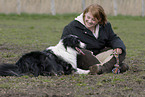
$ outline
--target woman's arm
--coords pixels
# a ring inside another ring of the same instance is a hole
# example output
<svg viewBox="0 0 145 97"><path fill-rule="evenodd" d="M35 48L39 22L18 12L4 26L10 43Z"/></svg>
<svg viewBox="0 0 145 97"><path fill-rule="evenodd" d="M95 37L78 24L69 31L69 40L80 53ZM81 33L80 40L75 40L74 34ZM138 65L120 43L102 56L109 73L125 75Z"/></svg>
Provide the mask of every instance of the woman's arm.
<svg viewBox="0 0 145 97"><path fill-rule="evenodd" d="M114 32L112 28L110 23L107 24L107 33L109 33L109 39L108 40L108 44L114 49L118 51L118 53L126 52L126 48L122 40ZM120 49L122 49L120 50ZM121 50L123 50L121 51ZM118 48L118 49L117 49Z"/></svg>

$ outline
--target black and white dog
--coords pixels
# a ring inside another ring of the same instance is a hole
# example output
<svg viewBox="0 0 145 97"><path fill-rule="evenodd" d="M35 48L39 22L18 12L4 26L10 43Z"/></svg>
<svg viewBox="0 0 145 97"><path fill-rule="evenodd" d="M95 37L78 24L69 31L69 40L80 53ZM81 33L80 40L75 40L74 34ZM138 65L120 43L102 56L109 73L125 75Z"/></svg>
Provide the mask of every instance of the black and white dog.
<svg viewBox="0 0 145 97"><path fill-rule="evenodd" d="M85 44L81 42L77 36L72 35L68 35L68 36L60 40L58 44L56 46L52 46L48 47L45 51L34 51L26 54L21 57L16 63L17 64L4 64L0 65L0 76L15 76L28 75L33 74L34 76L43 75L49 76L50 75L57 75L66 74L70 74L75 71L76 74L87 74L91 71L87 70L84 70L77 68L77 55L81 53L82 54L84 54L81 50L80 48L84 48L85 46Z"/></svg>
<svg viewBox="0 0 145 97"><path fill-rule="evenodd" d="M88 74L89 72L89 70L85 70L78 68L76 67L78 67L77 64L77 55L80 54L84 55L84 54L81 50L80 48L85 48L86 45L82 42L80 41L78 37L73 35L70 35L68 36L64 39L60 40L60 42L55 46L48 47L46 50L50 50L53 51L53 52L56 56L60 58L69 64L71 64L72 67L76 70L75 74Z"/></svg>

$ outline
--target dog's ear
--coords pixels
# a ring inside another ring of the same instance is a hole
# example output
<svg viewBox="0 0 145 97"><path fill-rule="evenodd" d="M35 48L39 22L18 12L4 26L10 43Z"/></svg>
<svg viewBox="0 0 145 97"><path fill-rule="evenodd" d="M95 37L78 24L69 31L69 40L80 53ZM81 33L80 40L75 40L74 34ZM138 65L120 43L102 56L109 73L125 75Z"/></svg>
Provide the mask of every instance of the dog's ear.
<svg viewBox="0 0 145 97"><path fill-rule="evenodd" d="M70 41L71 43L70 38L66 37L62 40L63 42L63 44L66 50L67 50L67 46L69 46L71 44Z"/></svg>

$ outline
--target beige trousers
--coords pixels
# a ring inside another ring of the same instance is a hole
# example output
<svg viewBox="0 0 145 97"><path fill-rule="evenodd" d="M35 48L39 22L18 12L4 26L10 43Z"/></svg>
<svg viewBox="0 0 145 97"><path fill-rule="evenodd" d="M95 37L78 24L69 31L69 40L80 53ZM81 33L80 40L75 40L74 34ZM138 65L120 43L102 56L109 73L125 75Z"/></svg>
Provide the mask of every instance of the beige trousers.
<svg viewBox="0 0 145 97"><path fill-rule="evenodd" d="M96 56L96 57L99 61L101 66L102 65L106 63L110 60L112 59L113 55L110 55L113 53L113 49L109 49L111 50L108 50L97 55Z"/></svg>

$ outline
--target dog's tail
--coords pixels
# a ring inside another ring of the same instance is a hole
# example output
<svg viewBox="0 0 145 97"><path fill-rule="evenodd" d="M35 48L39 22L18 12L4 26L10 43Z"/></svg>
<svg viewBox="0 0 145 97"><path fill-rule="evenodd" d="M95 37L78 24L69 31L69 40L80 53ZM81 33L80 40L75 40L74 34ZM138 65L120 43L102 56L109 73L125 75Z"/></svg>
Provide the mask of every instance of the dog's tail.
<svg viewBox="0 0 145 97"><path fill-rule="evenodd" d="M20 76L18 69L18 66L17 66L13 64L1 64L0 67L0 76Z"/></svg>

